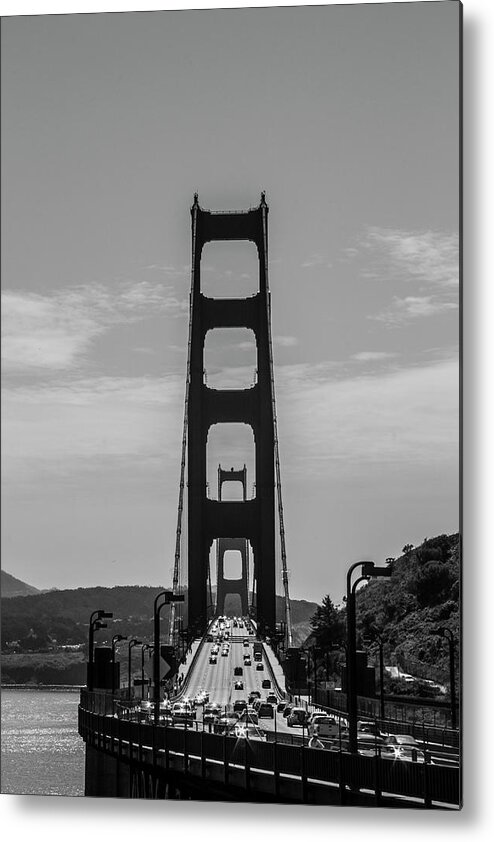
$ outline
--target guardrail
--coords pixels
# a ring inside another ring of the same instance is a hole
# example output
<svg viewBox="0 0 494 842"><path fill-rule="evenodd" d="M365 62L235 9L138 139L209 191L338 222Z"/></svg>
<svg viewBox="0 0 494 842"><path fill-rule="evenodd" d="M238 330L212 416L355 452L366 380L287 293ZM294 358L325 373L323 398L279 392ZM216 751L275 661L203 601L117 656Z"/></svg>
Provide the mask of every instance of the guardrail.
<svg viewBox="0 0 494 842"><path fill-rule="evenodd" d="M427 743L437 743L443 746L448 746L458 749L460 745L460 736L459 731L444 727L439 727L424 720L386 717L382 721L379 715L379 699L374 700L358 696L358 715L360 719L370 718L377 721L382 731L388 733L409 734ZM315 702L318 707L333 714L347 716L346 693L318 689ZM391 706L387 701L385 706L388 710Z"/></svg>
<svg viewBox="0 0 494 842"><path fill-rule="evenodd" d="M259 784L258 772L264 773L264 789L267 774L271 774L275 801L282 788L291 785L291 800L306 802L308 790L317 790L322 800L313 803L327 803L328 787L338 787L342 803L346 792L367 790L377 805L387 798L405 797L428 807L438 804L455 809L460 805L460 769L402 761L391 761L377 756L367 757L335 749L323 751L305 746L263 741L255 739L244 740L201 730L134 722L116 715L112 707L118 703L111 695L82 690L79 711L79 732L88 745L129 762L136 760L149 766L150 770L173 768L203 780L205 787L214 767L223 765L223 781L228 784L231 765L243 772L241 787L254 791ZM299 795L293 795L293 778L300 784Z"/></svg>

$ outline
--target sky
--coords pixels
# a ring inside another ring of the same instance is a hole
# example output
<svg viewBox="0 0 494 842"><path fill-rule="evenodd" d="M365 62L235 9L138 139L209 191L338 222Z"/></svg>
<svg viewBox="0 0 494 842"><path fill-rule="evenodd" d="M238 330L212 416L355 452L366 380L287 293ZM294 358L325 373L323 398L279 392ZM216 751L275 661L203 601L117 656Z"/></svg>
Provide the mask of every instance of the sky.
<svg viewBox="0 0 494 842"><path fill-rule="evenodd" d="M457 2L49 16L2 20L2 569L39 588L127 584L169 584L173 563L186 366L190 277L190 207L196 190L202 206L216 211L256 206L264 189L269 207L269 266L275 379L290 591L294 598L342 600L347 566L362 557L380 562L428 536L458 531L458 272L459 188L458 6ZM213 296L255 293L256 257L252 246L240 243L208 245L203 258L204 289ZM251 383L255 361L249 331L218 331L205 345L208 384ZM218 461L250 465L248 437L213 432L207 453L211 484Z"/></svg>

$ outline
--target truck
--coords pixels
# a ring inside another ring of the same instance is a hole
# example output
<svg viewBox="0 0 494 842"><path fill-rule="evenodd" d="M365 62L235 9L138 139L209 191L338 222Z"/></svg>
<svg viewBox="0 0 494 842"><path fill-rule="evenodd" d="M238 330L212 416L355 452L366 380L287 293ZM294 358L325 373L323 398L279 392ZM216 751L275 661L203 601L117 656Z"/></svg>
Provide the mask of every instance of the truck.
<svg viewBox="0 0 494 842"><path fill-rule="evenodd" d="M254 641L253 646L253 651L254 661L262 661L262 655L263 651L262 642L260 641Z"/></svg>

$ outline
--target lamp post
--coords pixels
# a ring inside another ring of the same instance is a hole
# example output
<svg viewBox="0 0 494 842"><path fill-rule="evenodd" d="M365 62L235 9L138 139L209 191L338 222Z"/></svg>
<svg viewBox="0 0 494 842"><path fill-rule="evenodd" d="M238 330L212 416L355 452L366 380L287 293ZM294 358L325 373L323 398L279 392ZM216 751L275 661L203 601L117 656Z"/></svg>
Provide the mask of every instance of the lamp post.
<svg viewBox="0 0 494 842"><path fill-rule="evenodd" d="M115 662L116 644L123 640L127 640L127 637L120 634L115 634L112 639L112 695L115 695Z"/></svg>
<svg viewBox="0 0 494 842"><path fill-rule="evenodd" d="M144 699L144 652L147 650L151 650L154 648L150 644L144 643L141 650L141 698Z"/></svg>
<svg viewBox="0 0 494 842"><path fill-rule="evenodd" d="M103 619L109 619L113 617L113 613L102 610L96 610L91 613L89 625L89 637L88 642L89 646L88 661L89 666L88 671L88 690L93 690L93 674L94 652L94 632L99 629L106 628L108 625L102 622Z"/></svg>
<svg viewBox="0 0 494 842"><path fill-rule="evenodd" d="M135 638L134 638L129 642L128 651L128 693L129 701L131 698L131 651L134 646L141 644L141 641Z"/></svg>
<svg viewBox="0 0 494 842"><path fill-rule="evenodd" d="M380 692L380 715L381 723L383 723L385 719L385 712L384 689L384 662L383 639L379 634L376 638L379 648L379 670Z"/></svg>
<svg viewBox="0 0 494 842"><path fill-rule="evenodd" d="M155 724L159 723L160 682L160 611L164 606L173 602L183 602L185 598L183 594L181 595L175 594L171 591L163 590L156 595L154 602L153 616L154 618L154 652L153 669L154 689L153 693L154 705L154 712ZM164 601L160 603L159 599L164 596Z"/></svg>
<svg viewBox="0 0 494 842"><path fill-rule="evenodd" d="M356 657L356 629L355 596L357 585L362 581L378 577L390 577L392 572L390 567L378 567L371 561L359 561L351 565L347 573L347 644L348 648L347 655L347 708L349 732L349 751L356 754L358 750L357 737L357 680ZM361 568L359 577L352 583L352 575L357 566Z"/></svg>
<svg viewBox="0 0 494 842"><path fill-rule="evenodd" d="M451 724L454 731L457 727L456 697L455 686L455 639L452 632L449 628L439 627L434 633L448 640L449 654L450 693L451 711Z"/></svg>
<svg viewBox="0 0 494 842"><path fill-rule="evenodd" d="M317 659L316 661L317 651L316 646L312 646L311 649L312 660L313 672L313 688L312 701L313 705L316 705L316 697L317 675Z"/></svg>

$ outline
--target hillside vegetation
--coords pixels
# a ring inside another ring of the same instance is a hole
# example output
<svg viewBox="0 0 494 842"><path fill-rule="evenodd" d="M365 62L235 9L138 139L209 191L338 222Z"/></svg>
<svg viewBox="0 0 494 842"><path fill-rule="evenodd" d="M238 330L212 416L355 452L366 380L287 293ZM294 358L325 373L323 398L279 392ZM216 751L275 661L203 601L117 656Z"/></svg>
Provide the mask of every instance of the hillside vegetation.
<svg viewBox="0 0 494 842"><path fill-rule="evenodd" d="M68 590L57 590L25 596L12 597L2 600L2 651L37 652L52 650L54 646L87 646L89 617L96 608L113 613L113 619L108 622L108 629L97 632L97 644L108 645L113 635L120 634L148 641L153 633L153 604L156 596L164 587L117 586L112 588L97 587ZM293 600L291 604L295 639L304 638L304 632L317 605L312 602ZM279 618L283 618L283 599L277 596L277 611ZM166 628L169 608L165 608L161 613L162 625ZM188 624L184 605L184 626Z"/></svg>
<svg viewBox="0 0 494 842"><path fill-rule="evenodd" d="M428 538L418 547L406 545L402 556L392 562L392 576L388 579L375 579L357 592L357 632L362 641L371 640L380 633L387 655L393 654L407 671L412 671L413 664L429 666L431 674L435 671L448 675L448 648L445 640L435 633L440 626L450 629L458 643L460 631L460 542L458 533L451 535L440 535L434 538Z"/></svg>

